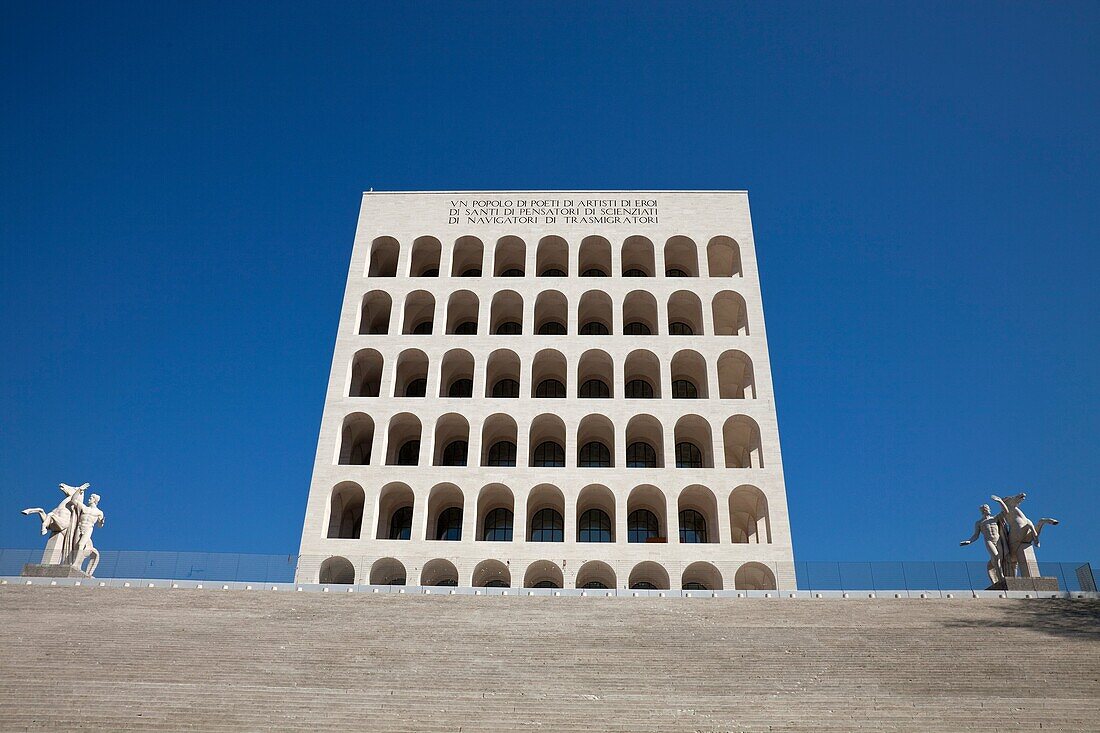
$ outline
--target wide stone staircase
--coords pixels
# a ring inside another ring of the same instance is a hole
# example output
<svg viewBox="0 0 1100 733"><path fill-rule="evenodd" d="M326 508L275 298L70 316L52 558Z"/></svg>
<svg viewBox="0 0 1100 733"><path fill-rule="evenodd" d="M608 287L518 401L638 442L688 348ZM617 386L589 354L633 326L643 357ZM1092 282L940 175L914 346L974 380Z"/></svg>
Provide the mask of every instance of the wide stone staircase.
<svg viewBox="0 0 1100 733"><path fill-rule="evenodd" d="M1100 602L1084 600L930 599L731 599L433 596L25 586L0 587L0 730L110 729L452 731L913 731L1100 730Z"/></svg>

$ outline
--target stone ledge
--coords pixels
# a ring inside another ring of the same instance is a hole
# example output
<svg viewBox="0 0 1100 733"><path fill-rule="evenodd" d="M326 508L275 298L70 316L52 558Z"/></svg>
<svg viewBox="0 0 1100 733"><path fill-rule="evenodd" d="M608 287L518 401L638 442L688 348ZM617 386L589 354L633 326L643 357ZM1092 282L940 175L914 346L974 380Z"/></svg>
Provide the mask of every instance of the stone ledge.
<svg viewBox="0 0 1100 733"><path fill-rule="evenodd" d="M1006 578L991 586L986 590L997 591L1024 591L1047 592L1059 590L1059 584L1056 577L1018 577Z"/></svg>
<svg viewBox="0 0 1100 733"><path fill-rule="evenodd" d="M1029 599L1100 600L1100 592L1017 590L947 590L943 591L871 590L831 591L750 591L746 590L696 591L669 590L651 591L620 589L601 590L400 586L340 585L194 580L97 578L85 576L62 578L11 576L0 576L0 586L11 585L105 588L232 591L261 591L319 593L340 596L351 594L366 595L427 596L545 597L605 599L610 598L645 599L786 600L938 600L1009 599Z"/></svg>
<svg viewBox="0 0 1100 733"><path fill-rule="evenodd" d="M28 563L23 566L22 577L58 578L73 579L71 578L89 579L92 577L86 573L69 565L51 564Z"/></svg>

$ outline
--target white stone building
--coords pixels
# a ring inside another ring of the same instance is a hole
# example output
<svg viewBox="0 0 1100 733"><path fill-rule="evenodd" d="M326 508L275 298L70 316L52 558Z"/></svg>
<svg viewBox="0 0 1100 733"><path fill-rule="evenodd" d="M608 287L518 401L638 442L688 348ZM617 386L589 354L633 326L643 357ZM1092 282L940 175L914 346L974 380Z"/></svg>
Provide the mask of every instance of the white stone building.
<svg viewBox="0 0 1100 733"><path fill-rule="evenodd" d="M364 193L337 336L301 543L298 582L578 588L737 589L794 588L793 560L779 439L748 197L745 191L508 191L504 192Z"/></svg>

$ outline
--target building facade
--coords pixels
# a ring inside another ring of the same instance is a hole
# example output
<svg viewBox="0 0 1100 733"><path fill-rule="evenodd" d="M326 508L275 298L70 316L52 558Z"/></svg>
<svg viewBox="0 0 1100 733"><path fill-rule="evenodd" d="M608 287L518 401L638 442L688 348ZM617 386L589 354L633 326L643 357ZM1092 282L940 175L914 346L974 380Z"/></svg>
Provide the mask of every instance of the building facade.
<svg viewBox="0 0 1100 733"><path fill-rule="evenodd" d="M302 535L298 582L475 586L525 588L745 589L794 588L793 558L779 439L747 192L739 191L673 192L633 191L364 193L339 325Z"/></svg>

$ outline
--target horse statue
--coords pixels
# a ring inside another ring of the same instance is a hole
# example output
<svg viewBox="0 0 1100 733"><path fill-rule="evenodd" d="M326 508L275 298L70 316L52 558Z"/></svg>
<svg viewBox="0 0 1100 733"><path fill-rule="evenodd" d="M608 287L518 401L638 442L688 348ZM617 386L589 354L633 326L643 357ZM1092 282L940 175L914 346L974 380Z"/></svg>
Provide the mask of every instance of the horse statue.
<svg viewBox="0 0 1100 733"><path fill-rule="evenodd" d="M1007 540L1007 551L1003 558L1005 577L1015 577L1019 568L1030 569L1025 554L1030 547L1038 548L1040 544L1040 537L1043 527L1047 525L1058 526L1059 520L1043 517L1035 524L1020 510L1020 505L1026 498L1026 493L1021 493L1003 498L994 495L990 498L998 504L1002 510L997 518L1004 529Z"/></svg>

